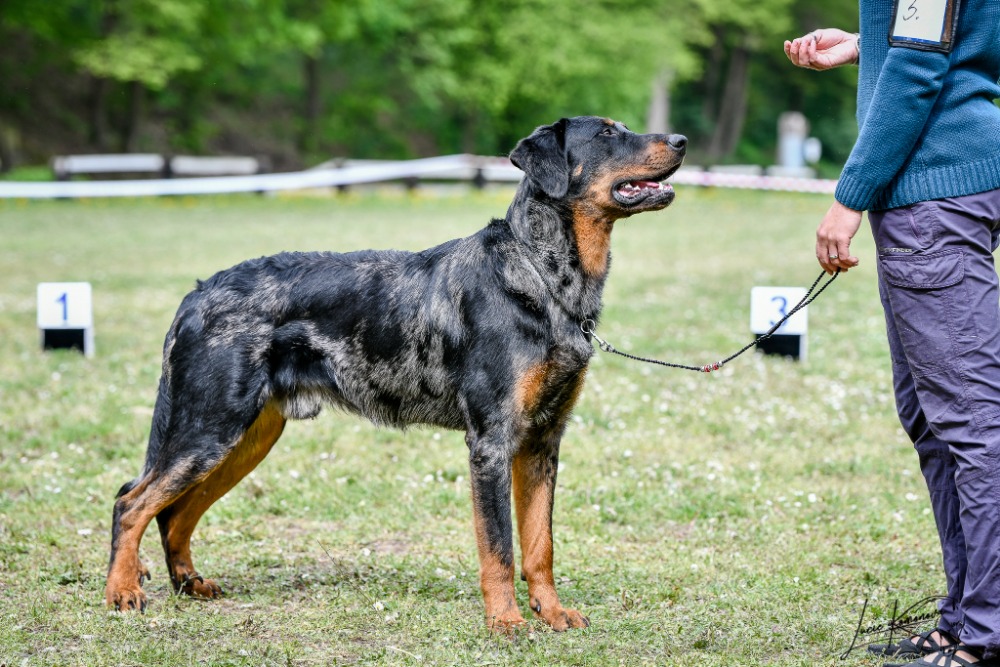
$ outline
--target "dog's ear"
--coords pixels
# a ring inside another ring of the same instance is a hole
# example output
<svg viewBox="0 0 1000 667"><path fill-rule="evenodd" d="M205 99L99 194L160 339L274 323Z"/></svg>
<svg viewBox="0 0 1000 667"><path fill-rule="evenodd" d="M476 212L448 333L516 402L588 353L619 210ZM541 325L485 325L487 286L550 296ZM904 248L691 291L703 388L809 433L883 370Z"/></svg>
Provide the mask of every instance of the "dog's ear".
<svg viewBox="0 0 1000 667"><path fill-rule="evenodd" d="M511 162L520 169L548 196L554 198L562 198L568 193L570 172L565 147L565 137L568 120L564 118L551 125L538 127L530 136L521 140L509 155Z"/></svg>

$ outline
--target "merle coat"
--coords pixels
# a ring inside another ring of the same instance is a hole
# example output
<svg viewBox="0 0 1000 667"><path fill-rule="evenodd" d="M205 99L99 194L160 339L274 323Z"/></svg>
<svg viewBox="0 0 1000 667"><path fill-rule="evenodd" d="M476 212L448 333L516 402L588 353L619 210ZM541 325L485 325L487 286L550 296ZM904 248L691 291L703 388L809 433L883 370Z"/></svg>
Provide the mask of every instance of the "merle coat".
<svg viewBox="0 0 1000 667"><path fill-rule="evenodd" d="M286 253L247 261L204 280L183 300L165 340L162 371L144 469L119 491L114 510L106 603L118 609L146 608L141 584L148 571L138 559L138 544L147 525L156 518L172 584L177 590L201 598L217 598L222 588L197 574L190 553L190 537L201 515L263 459L280 435L287 419L309 419L329 404L388 427L426 424L464 431L469 453L473 510L487 623L505 631L525 623L515 600L511 499L513 495L531 611L557 630L589 625L585 616L560 604L553 582L551 517L561 436L582 387L592 348L580 322L599 319L603 289L610 262L610 234L616 219L667 206L675 194L664 180L681 164L686 140L678 135L639 135L606 118L580 117L541 127L515 147L510 159L526 173L504 219L494 220L478 233L419 252L385 251Z"/></svg>

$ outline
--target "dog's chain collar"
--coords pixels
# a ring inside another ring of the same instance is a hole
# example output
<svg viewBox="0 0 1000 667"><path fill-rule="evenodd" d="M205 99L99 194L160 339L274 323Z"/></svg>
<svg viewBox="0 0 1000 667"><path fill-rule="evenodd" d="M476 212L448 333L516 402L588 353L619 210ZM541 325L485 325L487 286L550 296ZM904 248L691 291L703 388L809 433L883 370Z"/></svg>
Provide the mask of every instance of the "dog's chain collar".
<svg viewBox="0 0 1000 667"><path fill-rule="evenodd" d="M800 310L811 303L836 279L840 272L839 268L826 282L819 286L825 272L819 275L802 299L766 332L762 334L738 351L722 360L701 366L694 366L667 362L655 359L638 356L618 350L612 345L598 336L595 331L596 323L593 319L586 319L581 322L580 328L583 333L594 338L602 351L616 354L634 360L674 368L706 373L721 369L724 365L769 338L789 319Z"/></svg>

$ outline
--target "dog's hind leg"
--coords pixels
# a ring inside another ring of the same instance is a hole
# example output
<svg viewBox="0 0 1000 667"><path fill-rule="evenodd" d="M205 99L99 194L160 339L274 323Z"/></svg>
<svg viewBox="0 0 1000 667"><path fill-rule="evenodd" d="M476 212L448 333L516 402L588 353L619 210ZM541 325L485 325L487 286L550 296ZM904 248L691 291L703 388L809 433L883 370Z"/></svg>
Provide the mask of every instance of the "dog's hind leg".
<svg viewBox="0 0 1000 667"><path fill-rule="evenodd" d="M106 588L106 601L109 606L119 610L145 610L146 598L141 586L143 579L149 577L149 573L139 558L139 546L145 529L157 514L179 496L187 487L195 463L188 458L167 471L147 470L142 477L122 487L115 502L113 516L111 553Z"/></svg>
<svg viewBox="0 0 1000 667"><path fill-rule="evenodd" d="M113 513L111 554L106 589L106 601L109 606L122 610L146 608L146 598L140 585L149 572L139 560L139 546L145 530L154 517L158 519L172 579L181 571L179 582L185 582L184 573L196 584L205 584L197 579L190 561L189 537L203 512L254 467L266 455L283 428L284 418L270 404L257 416L249 415L251 426L242 431L214 434L192 428L204 429L206 420L185 415L181 427L176 426L171 416L171 401L162 393L158 396L145 471L142 476L122 488L116 500ZM216 590L209 581L206 588L192 586L189 592L203 595ZM217 424L231 424L239 418L225 419L217 414ZM185 562L187 569L175 567L174 562Z"/></svg>
<svg viewBox="0 0 1000 667"><path fill-rule="evenodd" d="M197 598L215 598L222 594L221 587L213 581L199 576L194 566L190 548L191 537L200 518L208 508L230 490L263 460L282 433L286 421L274 404L269 403L224 459L201 480L156 515L171 582L175 590Z"/></svg>

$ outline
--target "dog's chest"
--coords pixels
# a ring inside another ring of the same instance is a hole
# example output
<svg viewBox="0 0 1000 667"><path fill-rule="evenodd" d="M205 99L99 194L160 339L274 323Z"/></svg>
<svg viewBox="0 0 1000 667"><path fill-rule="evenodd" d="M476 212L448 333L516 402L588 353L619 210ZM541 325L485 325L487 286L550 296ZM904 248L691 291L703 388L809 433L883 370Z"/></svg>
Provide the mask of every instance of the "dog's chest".
<svg viewBox="0 0 1000 667"><path fill-rule="evenodd" d="M514 391L515 408L532 426L542 426L548 424L563 423L577 401L584 382L589 356L592 351L589 347L572 346L552 348L545 358L531 362L517 373Z"/></svg>

